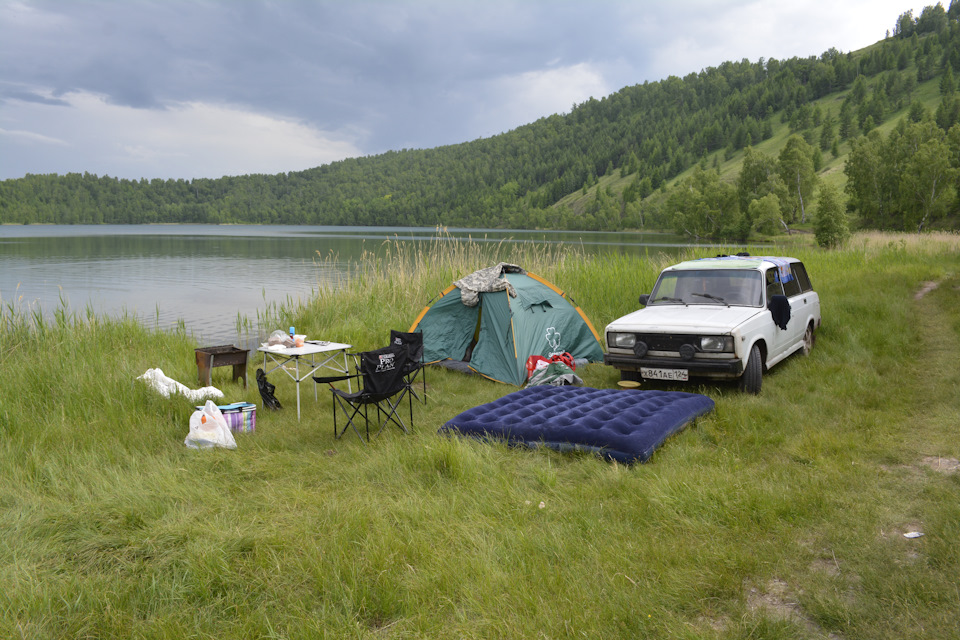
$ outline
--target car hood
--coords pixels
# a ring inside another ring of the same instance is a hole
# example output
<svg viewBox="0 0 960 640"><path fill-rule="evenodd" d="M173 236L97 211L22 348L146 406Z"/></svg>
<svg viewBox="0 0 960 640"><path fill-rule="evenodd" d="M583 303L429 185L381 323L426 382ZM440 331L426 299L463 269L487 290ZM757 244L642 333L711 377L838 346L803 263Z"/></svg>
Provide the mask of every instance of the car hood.
<svg viewBox="0 0 960 640"><path fill-rule="evenodd" d="M620 331L660 333L701 333L708 332L725 333L737 327L749 319L761 313L769 313L766 309L753 307L706 305L696 305L671 304L647 307L633 312L614 321L607 326L606 331Z"/></svg>

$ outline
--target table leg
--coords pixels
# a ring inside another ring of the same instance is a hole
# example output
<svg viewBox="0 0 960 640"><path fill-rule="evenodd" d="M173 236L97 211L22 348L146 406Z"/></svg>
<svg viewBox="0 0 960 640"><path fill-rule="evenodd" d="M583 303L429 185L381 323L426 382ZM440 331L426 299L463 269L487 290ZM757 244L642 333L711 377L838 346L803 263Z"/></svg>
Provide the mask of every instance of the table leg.
<svg viewBox="0 0 960 640"><path fill-rule="evenodd" d="M313 374L321 368L326 367L335 371L342 371L344 375L349 376L350 370L346 348L340 349L343 356L343 370L337 368L336 350L321 362L311 359L307 359L308 369L305 375L301 376L299 365L301 355L292 355L280 354L284 359L284 363L278 363L276 358L264 350L264 374L268 373L266 369L268 358L277 365L269 371L281 369L294 380L296 385L298 421L301 421L302 411L300 393L300 383L308 376ZM286 367L292 359L295 365L295 373L291 374ZM348 377L348 391L352 393L352 385ZM315 383L315 401L319 401L317 392ZM328 352L316 352L322 354Z"/></svg>
<svg viewBox="0 0 960 640"><path fill-rule="evenodd" d="M298 422L299 422L301 418L300 393L300 386L299 363L299 356L295 360L296 371L296 375L295 379L296 383L297 404Z"/></svg>

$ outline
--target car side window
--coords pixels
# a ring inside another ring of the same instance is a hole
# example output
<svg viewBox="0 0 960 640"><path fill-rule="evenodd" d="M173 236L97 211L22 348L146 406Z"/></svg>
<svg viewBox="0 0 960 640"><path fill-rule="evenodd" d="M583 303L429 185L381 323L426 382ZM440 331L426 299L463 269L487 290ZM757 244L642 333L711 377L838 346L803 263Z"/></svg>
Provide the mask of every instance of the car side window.
<svg viewBox="0 0 960 640"><path fill-rule="evenodd" d="M773 268L774 269L769 269L765 272L766 292L766 297L768 305L773 295L783 295L783 288L777 277L777 269Z"/></svg>
<svg viewBox="0 0 960 640"><path fill-rule="evenodd" d="M799 285L802 292L808 292L813 290L812 286L804 266L802 263L797 262L792 264L792 271Z"/></svg>

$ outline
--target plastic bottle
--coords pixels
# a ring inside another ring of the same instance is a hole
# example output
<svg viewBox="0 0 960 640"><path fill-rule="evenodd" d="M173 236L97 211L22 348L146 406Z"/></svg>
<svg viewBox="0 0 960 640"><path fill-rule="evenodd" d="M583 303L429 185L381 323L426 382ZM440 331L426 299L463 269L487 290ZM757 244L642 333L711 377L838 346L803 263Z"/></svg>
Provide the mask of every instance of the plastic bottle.
<svg viewBox="0 0 960 640"><path fill-rule="evenodd" d="M293 326L292 325L289 329L289 334L292 341L295 337L295 327Z"/></svg>

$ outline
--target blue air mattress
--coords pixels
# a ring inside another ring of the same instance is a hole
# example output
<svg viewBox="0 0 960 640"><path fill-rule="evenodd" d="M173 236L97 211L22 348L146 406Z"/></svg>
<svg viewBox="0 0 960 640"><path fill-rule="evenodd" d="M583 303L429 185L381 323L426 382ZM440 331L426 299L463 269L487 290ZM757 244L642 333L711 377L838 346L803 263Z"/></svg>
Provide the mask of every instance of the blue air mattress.
<svg viewBox="0 0 960 640"><path fill-rule="evenodd" d="M478 437L502 439L512 444L549 447L561 450L586 450L623 463L645 462L663 441L698 416L712 411L715 401L703 395L683 392L586 388L569 386L535 386L509 394L495 401L467 410L440 427L440 433L456 433Z"/></svg>

